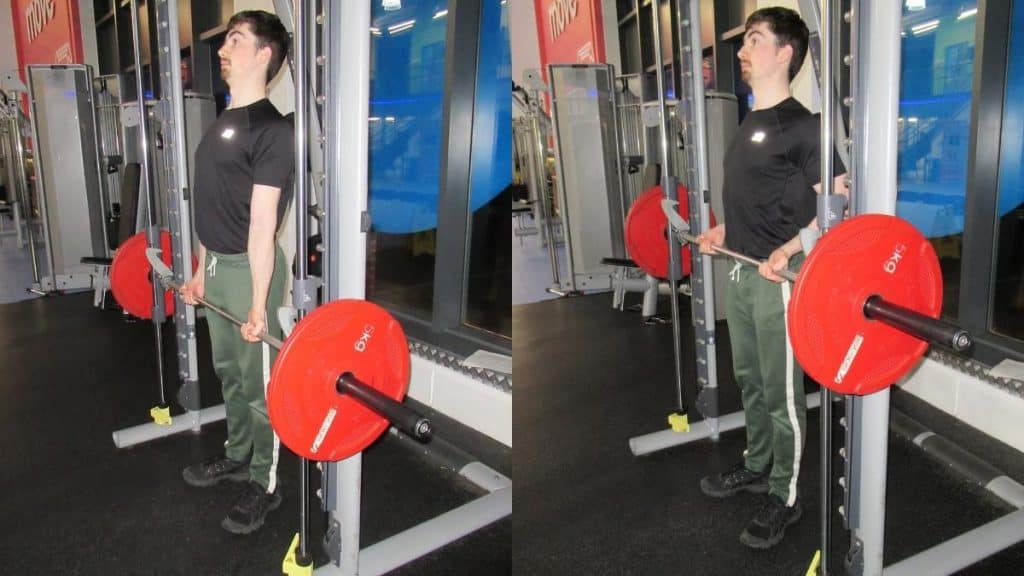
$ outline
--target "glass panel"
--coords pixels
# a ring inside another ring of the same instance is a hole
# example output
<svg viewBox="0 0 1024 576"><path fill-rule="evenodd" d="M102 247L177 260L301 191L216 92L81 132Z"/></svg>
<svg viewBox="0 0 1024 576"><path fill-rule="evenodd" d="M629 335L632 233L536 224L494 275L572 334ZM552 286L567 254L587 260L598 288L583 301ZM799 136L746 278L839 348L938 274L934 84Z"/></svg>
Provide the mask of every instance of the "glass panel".
<svg viewBox="0 0 1024 576"><path fill-rule="evenodd" d="M1018 97L1024 88L1024 36L1021 32L1024 21L1024 4L1016 2L1013 9L1002 129L997 214L995 225L995 275L991 314L991 328L993 332L1019 339L1024 339L1024 107Z"/></svg>
<svg viewBox="0 0 1024 576"><path fill-rule="evenodd" d="M385 3L373 2L371 35L372 49L370 97L369 206L374 230L368 238L367 297L424 313L428 318L432 309L438 198L441 179L440 168L444 95L447 1L442 1L403 2L400 9L385 10Z"/></svg>
<svg viewBox="0 0 1024 576"><path fill-rule="evenodd" d="M464 314L465 323L511 338L511 242L512 174L511 53L508 32L508 6L502 0L484 0L482 7L472 143L469 237L469 257Z"/></svg>
<svg viewBox="0 0 1024 576"><path fill-rule="evenodd" d="M957 0L931 0L924 10L904 11L902 22L902 75L900 100L897 215L911 222L933 242L940 260L944 279L943 315L955 316L959 306L959 289L966 190L966 175L971 113L975 28L974 3Z"/></svg>

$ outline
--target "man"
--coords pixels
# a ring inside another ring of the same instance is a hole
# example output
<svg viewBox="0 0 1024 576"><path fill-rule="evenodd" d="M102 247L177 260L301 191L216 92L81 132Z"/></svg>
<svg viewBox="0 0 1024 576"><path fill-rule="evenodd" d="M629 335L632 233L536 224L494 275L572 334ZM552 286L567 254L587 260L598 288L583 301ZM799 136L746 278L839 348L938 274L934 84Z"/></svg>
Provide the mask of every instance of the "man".
<svg viewBox="0 0 1024 576"><path fill-rule="evenodd" d="M188 484L204 488L226 480L247 482L242 495L221 523L230 532L244 534L260 529L267 513L281 505L277 485L278 440L268 421L265 392L265 375L273 359L258 339L261 332L281 337L275 309L283 303L286 263L275 239L291 194L291 180L294 167L294 134L292 126L267 99L267 85L280 70L288 47L288 35L277 16L261 11L243 11L230 18L226 39L219 51L221 75L230 89L230 104L206 132L195 154L195 223L199 241L199 259L204 269L181 288L184 302L195 306L197 297L204 297L246 322L239 328L217 314L207 314L215 370L221 382L227 420L227 437L224 454L183 470L183 477Z"/></svg>
<svg viewBox="0 0 1024 576"><path fill-rule="evenodd" d="M759 267L735 262L727 289L727 316L735 377L740 387L746 419L747 443L743 461L725 472L702 479L701 490L709 496L723 498L740 492L767 493L767 500L741 534L740 540L749 547L768 548L781 542L787 526L797 521L802 513L796 487L806 435L806 406L801 368L796 364L787 336L785 317L791 286L774 272L787 268L796 269L803 260L799 229L816 225L816 192L820 194L820 120L792 97L790 83L801 68L807 51L808 29L797 13L786 8L764 8L753 13L746 21L744 43L738 54L743 79L752 88L754 103L726 152L723 190L724 220L697 238L703 253L714 254L714 246L725 246L763 261ZM846 194L842 176L836 178L835 191Z"/></svg>

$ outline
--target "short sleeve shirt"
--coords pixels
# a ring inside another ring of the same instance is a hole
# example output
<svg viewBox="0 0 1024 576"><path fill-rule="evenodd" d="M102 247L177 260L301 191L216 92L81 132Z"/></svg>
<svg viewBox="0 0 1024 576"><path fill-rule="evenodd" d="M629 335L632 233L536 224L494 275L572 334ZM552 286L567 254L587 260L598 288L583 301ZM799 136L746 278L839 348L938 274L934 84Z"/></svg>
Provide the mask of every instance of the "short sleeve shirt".
<svg viewBox="0 0 1024 576"><path fill-rule="evenodd" d="M771 108L748 112L729 146L725 158L723 188L727 247L760 260L766 259L777 248L795 236L814 219L816 212L816 194L812 187L820 182L820 115L812 113L792 97ZM837 174L844 173L841 162L837 157L834 164Z"/></svg>
<svg viewBox="0 0 1024 576"><path fill-rule="evenodd" d="M247 106L225 110L210 127L202 138L195 155L194 202L196 230L200 241L207 249L224 254L238 254L247 252L251 202L255 184L282 189L277 211L279 229L291 195L294 166L294 131L291 123L265 98Z"/></svg>

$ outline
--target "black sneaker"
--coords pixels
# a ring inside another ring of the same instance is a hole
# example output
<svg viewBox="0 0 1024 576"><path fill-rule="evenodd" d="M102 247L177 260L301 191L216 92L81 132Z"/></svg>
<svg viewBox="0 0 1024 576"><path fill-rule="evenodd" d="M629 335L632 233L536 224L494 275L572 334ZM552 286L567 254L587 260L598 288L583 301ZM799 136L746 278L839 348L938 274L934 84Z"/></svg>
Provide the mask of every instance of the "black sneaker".
<svg viewBox="0 0 1024 576"><path fill-rule="evenodd" d="M700 485L702 492L709 496L717 498L724 498L732 496L740 492L767 493L769 489L768 480L770 468L762 472L755 472L746 468L742 461L720 474L705 477L701 480Z"/></svg>
<svg viewBox="0 0 1024 576"><path fill-rule="evenodd" d="M775 546L783 539L786 527L796 522L800 518L802 510L798 499L793 506L787 507L782 499L771 493L767 501L749 523L740 536L740 541L745 545L752 548L765 549Z"/></svg>
<svg viewBox="0 0 1024 576"><path fill-rule="evenodd" d="M235 534L249 534L259 529L263 524L267 513L278 508L281 502L281 495L277 492L270 494L258 483L250 481L245 486L242 494L238 501L224 519L221 524L224 529Z"/></svg>
<svg viewBox="0 0 1024 576"><path fill-rule="evenodd" d="M247 463L233 460L222 455L213 457L201 463L190 466L183 470L182 475L187 484L197 487L207 487L212 486L224 480L229 480L238 482L248 480L250 475Z"/></svg>

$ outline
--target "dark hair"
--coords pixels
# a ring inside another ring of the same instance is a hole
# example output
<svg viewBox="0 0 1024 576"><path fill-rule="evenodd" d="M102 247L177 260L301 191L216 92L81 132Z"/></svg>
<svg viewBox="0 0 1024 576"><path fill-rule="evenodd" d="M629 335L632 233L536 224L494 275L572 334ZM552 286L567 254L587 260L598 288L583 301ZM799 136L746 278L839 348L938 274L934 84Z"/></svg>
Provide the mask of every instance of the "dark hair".
<svg viewBox="0 0 1024 576"><path fill-rule="evenodd" d="M779 46L791 46L793 53L789 68L789 81L793 80L801 68L807 53L809 33L807 26L798 13L790 9L781 7L770 7L757 10L748 17L745 24L745 30L748 30L757 23L765 23L770 31L777 37Z"/></svg>
<svg viewBox="0 0 1024 576"><path fill-rule="evenodd" d="M279 71L284 61L289 45L289 36L281 21L276 15L260 10L249 10L239 12L232 16L227 25L227 31L246 23L256 40L257 50L267 47L271 48L271 57L268 63L266 82L269 84Z"/></svg>

